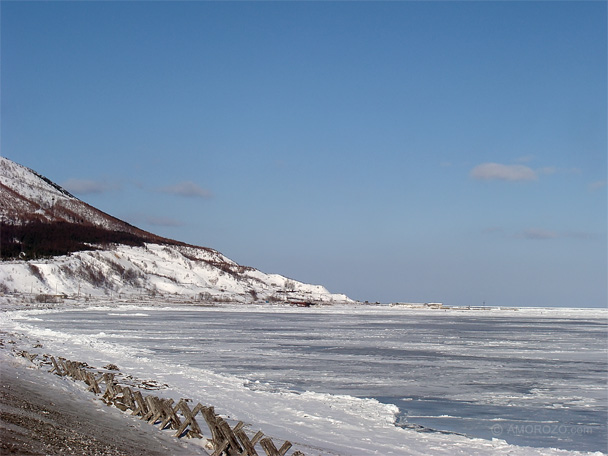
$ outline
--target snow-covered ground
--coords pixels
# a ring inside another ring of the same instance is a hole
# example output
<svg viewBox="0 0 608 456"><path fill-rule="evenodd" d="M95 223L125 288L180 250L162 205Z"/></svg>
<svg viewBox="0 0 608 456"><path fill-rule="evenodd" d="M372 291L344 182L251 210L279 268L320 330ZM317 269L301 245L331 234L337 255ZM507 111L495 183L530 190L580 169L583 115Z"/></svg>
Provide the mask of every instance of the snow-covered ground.
<svg viewBox="0 0 608 456"><path fill-rule="evenodd" d="M106 246L105 250L83 251L53 258L27 261L5 261L0 263L0 282L7 292L76 296L107 297L130 297L176 295L193 300L230 302L281 301L307 301L333 303L354 302L345 295L331 293L323 286L303 283L277 274L267 274L253 268L241 266L213 249L178 245L167 245L148 243L142 247L122 245Z"/></svg>
<svg viewBox="0 0 608 456"><path fill-rule="evenodd" d="M240 420L274 438L289 440L306 454L345 455L382 454L501 454L572 454L572 450L606 451L606 355L607 310L534 309L508 310L418 310L370 306L337 306L307 309L279 306L226 306L216 307L140 305L123 304L55 310L6 311L0 314L2 328L41 343L41 351L100 366L113 362L125 372L141 379L153 379L169 387L158 394L175 398L186 397L215 407L223 415Z"/></svg>

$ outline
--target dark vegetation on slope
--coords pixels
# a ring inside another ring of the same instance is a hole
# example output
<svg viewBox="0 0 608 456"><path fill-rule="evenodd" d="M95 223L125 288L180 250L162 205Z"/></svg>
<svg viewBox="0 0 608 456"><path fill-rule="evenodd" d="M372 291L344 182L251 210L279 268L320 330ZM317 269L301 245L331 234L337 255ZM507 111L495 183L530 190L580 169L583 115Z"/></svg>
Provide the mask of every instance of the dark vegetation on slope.
<svg viewBox="0 0 608 456"><path fill-rule="evenodd" d="M102 246L112 244L124 244L134 246L143 246L145 242L151 242L150 238L127 232L107 230L96 226L63 222L55 222L47 223L35 221L24 224L8 224L0 221L0 247L2 259L31 259L64 255L72 252L97 249L90 244ZM182 244L177 242L164 239L164 244Z"/></svg>

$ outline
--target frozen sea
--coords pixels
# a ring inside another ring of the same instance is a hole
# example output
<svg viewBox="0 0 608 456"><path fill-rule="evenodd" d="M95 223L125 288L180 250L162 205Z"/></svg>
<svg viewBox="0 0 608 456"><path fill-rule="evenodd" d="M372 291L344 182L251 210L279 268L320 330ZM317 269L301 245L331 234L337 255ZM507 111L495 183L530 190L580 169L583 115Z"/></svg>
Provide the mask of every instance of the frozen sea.
<svg viewBox="0 0 608 456"><path fill-rule="evenodd" d="M187 397L215 406L219 411L279 437L307 444L324 454L425 454L449 449L451 443L470 450L462 454L508 453L510 445L536 448L607 452L608 380L607 311L598 309L416 310L383 306L330 307L305 309L273 306L174 307L118 305L56 310L7 312L2 325L40 340L47 351L98 366L111 362L130 374L167 384L177 397ZM382 439L385 446L374 446L373 438Z"/></svg>

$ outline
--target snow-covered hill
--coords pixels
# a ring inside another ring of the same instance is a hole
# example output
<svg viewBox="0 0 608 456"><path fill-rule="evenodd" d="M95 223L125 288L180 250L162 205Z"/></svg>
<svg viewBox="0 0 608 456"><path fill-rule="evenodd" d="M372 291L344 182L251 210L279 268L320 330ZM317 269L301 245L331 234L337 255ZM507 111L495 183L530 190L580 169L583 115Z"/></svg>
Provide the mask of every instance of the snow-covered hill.
<svg viewBox="0 0 608 456"><path fill-rule="evenodd" d="M116 244L90 245L91 249L45 259L5 260L0 263L0 293L31 293L43 295L94 296L143 296L176 295L186 298L210 302L353 302L343 294L333 294L320 285L309 285L275 274L267 274L253 268L239 265L213 249L186 245L175 241L167 240L141 230L106 214L79 200L57 185L31 170L0 156L0 213L4 224L51 223L55 222L95 226L111 231L127 232L140 236L143 246Z"/></svg>
<svg viewBox="0 0 608 456"><path fill-rule="evenodd" d="M56 295L106 296L110 295L139 296L179 295L185 298L210 302L346 302L350 301L345 295L331 294L323 286L300 283L277 274L265 274L253 268L241 266L213 250L193 247L156 244L149 243L142 247L115 245L105 250L76 252L69 255L34 261L6 261L0 264L0 283L5 292L19 292Z"/></svg>
<svg viewBox="0 0 608 456"><path fill-rule="evenodd" d="M94 226L108 230L125 232L133 234L152 240L161 241L163 238L144 231L99 210L80 200L58 185L31 169L16 163L4 157L0 157L0 216L5 223L21 224L34 221L47 223L58 222L63 222Z"/></svg>

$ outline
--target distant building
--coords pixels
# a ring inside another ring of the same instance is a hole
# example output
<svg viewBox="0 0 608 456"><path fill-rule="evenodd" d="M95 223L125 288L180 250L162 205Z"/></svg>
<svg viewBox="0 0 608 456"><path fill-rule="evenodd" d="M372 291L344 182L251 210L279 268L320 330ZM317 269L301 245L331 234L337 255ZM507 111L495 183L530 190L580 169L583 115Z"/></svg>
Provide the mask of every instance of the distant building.
<svg viewBox="0 0 608 456"><path fill-rule="evenodd" d="M405 302L403 303L394 303L390 304L390 306L409 307L407 308L422 309L426 308L435 309L443 309L445 308L443 304L444 303L439 303L435 302L431 303L409 303Z"/></svg>

